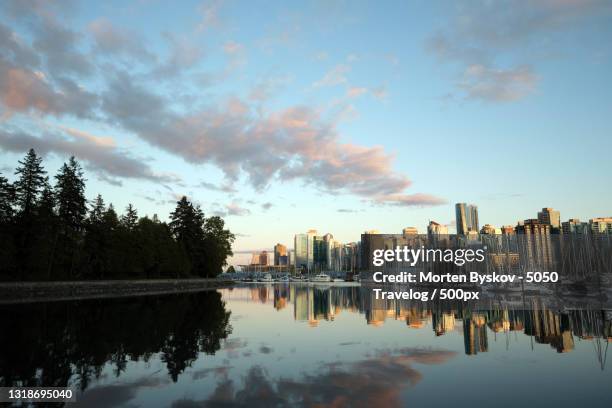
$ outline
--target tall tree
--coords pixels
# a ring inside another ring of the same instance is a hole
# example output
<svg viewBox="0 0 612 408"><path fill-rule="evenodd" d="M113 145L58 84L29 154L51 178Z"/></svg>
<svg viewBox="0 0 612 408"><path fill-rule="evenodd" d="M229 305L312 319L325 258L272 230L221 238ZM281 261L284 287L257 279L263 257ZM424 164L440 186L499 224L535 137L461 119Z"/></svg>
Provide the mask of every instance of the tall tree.
<svg viewBox="0 0 612 408"><path fill-rule="evenodd" d="M85 188L85 181L81 167L74 157L71 157L68 162L63 165L56 177L56 184L55 188L58 205L58 216L60 225L62 254L59 260L62 273L69 279L75 278L78 275L75 270L75 265L79 254L81 233L84 227L84 221L87 210L84 192Z"/></svg>
<svg viewBox="0 0 612 408"><path fill-rule="evenodd" d="M137 211L130 202L126 208L126 212L121 218L121 225L129 231L134 231L137 226L138 222L138 218Z"/></svg>
<svg viewBox="0 0 612 408"><path fill-rule="evenodd" d="M204 240L206 271L206 277L215 277L221 273L223 268L227 263L227 258L233 255L232 249L232 245L235 239L235 235L225 228L223 219L217 216L206 219L204 227L205 235Z"/></svg>
<svg viewBox="0 0 612 408"><path fill-rule="evenodd" d="M27 217L32 213L45 186L45 178L46 172L42 166L42 158L38 157L34 149L30 149L23 160L18 162L19 166L16 169L15 173L18 177L14 185L15 190L16 204L21 215Z"/></svg>
<svg viewBox="0 0 612 408"><path fill-rule="evenodd" d="M58 213L63 227L73 233L80 231L83 227L83 223L87 210L86 205L86 201L84 193L85 189L85 181L82 170L80 165L73 156L69 160L69 162L64 164L56 176L56 191L58 203Z"/></svg>
<svg viewBox="0 0 612 408"><path fill-rule="evenodd" d="M4 224L10 222L12 219L14 211L13 210L13 206L15 195L13 186L9 183L7 179L0 174L0 224Z"/></svg>
<svg viewBox="0 0 612 408"><path fill-rule="evenodd" d="M14 212L13 208L14 198L14 191L13 187L6 178L0 175L0 265L0 280L8 280L13 279L16 274L15 270L16 266L15 249L13 235L14 237L14 229L13 220Z"/></svg>
<svg viewBox="0 0 612 408"><path fill-rule="evenodd" d="M199 206L195 206L184 196L177 203L177 207L170 215L171 222L169 223L170 230L173 236L186 253L189 259L191 266L192 273L201 276L206 276L203 262L204 250L204 215Z"/></svg>

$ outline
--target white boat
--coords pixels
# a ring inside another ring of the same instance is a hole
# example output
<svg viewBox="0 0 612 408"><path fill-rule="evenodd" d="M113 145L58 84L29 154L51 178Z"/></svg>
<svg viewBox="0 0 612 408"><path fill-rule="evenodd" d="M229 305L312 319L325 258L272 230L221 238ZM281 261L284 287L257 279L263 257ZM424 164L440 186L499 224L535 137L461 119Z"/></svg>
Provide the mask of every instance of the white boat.
<svg viewBox="0 0 612 408"><path fill-rule="evenodd" d="M273 282L272 274L266 273L258 280L261 282Z"/></svg>
<svg viewBox="0 0 612 408"><path fill-rule="evenodd" d="M295 282L302 282L306 280L301 276L291 276L290 279L290 281Z"/></svg>
<svg viewBox="0 0 612 408"><path fill-rule="evenodd" d="M277 282L289 282L289 277L285 275L286 276L282 276L276 279Z"/></svg>
<svg viewBox="0 0 612 408"><path fill-rule="evenodd" d="M333 282L344 282L345 280L341 278L335 278L334 277Z"/></svg>
<svg viewBox="0 0 612 408"><path fill-rule="evenodd" d="M330 276L326 274L322 273L320 273L311 278L311 282L330 282L331 280Z"/></svg>

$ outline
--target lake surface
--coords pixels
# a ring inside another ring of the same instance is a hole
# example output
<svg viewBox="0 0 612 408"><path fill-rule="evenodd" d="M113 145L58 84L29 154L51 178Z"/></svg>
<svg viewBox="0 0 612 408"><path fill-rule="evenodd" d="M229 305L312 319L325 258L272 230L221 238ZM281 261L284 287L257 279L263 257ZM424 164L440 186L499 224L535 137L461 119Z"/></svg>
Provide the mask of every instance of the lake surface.
<svg viewBox="0 0 612 408"><path fill-rule="evenodd" d="M0 386L69 386L78 392L76 407L323 406L492 406L612 406L612 372L606 360L611 333L612 314L595 307L582 310L549 310L544 307L525 310L501 306L477 311L415 303L409 308L390 303L373 304L364 288L347 286L316 286L301 284L252 284L228 289L176 295L7 305L0 305Z"/></svg>

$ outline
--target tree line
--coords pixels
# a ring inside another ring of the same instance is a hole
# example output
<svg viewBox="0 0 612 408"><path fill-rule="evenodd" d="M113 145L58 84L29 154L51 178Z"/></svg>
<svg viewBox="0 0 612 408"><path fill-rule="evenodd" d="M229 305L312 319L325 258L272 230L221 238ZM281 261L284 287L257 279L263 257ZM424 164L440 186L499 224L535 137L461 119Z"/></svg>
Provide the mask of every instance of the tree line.
<svg viewBox="0 0 612 408"><path fill-rule="evenodd" d="M183 197L177 203L168 223L160 221L156 215L139 217L136 209L131 204L120 214L99 195L89 203L85 196L85 179L81 164L72 156L59 170L52 185L42 163L42 158L31 148L24 158L18 162L13 184L0 173L0 280L9 281L170 278L213 277L221 273L228 257L232 255L231 245L236 237L225 227L223 219L217 216L205 217L200 207Z"/></svg>

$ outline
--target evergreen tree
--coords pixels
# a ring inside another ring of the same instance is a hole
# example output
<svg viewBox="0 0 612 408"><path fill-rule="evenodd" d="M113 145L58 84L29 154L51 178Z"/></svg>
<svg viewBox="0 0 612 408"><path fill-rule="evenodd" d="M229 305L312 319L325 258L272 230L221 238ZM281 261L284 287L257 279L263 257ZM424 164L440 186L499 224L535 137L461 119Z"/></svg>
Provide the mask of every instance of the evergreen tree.
<svg viewBox="0 0 612 408"><path fill-rule="evenodd" d="M129 231L134 231L137 226L138 222L138 216L136 210L130 202L126 208L126 212L121 218L121 225Z"/></svg>
<svg viewBox="0 0 612 408"><path fill-rule="evenodd" d="M29 216L33 210L45 186L45 178L46 172L42 166L42 158L38 157L34 149L30 149L23 161L18 161L19 165L16 169L15 173L18 177L14 185L15 191L16 202L19 212L24 216Z"/></svg>
<svg viewBox="0 0 612 408"><path fill-rule="evenodd" d="M0 175L0 265L0 280L12 280L16 274L15 269L16 265L14 239L13 240L14 230L13 220L14 212L13 208L14 198L14 191L13 187L6 178Z"/></svg>
<svg viewBox="0 0 612 408"><path fill-rule="evenodd" d="M15 197L14 187L9 183L7 179L0 174L0 225L3 225L12 221L13 213L13 205Z"/></svg>
<svg viewBox="0 0 612 408"><path fill-rule="evenodd" d="M85 181L81 167L74 157L70 158L68 163L64 163L58 175L56 175L56 191L58 203L58 214L63 226L67 232L75 233L81 230L86 213L86 200L84 195L85 185Z"/></svg>
<svg viewBox="0 0 612 408"><path fill-rule="evenodd" d="M74 157L71 157L68 163L64 163L56 177L56 184L55 188L58 205L58 213L60 229L61 253L58 259L61 274L70 279L77 277L79 274L75 269L78 259L80 247L81 235L84 225L84 221L87 209L86 206L86 200L84 195L85 183L81 167Z"/></svg>
<svg viewBox="0 0 612 408"><path fill-rule="evenodd" d="M169 225L171 233L181 247L187 255L190 263L192 273L201 276L206 276L205 269L203 264L204 246L204 215L199 206L195 206L184 196L177 203L177 207L170 215L171 221Z"/></svg>

